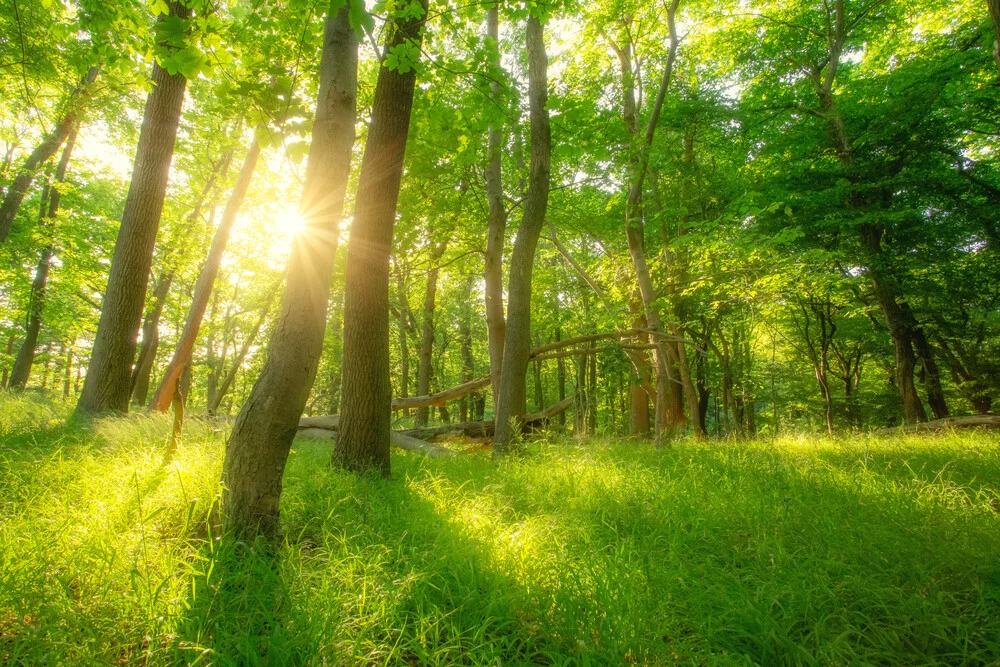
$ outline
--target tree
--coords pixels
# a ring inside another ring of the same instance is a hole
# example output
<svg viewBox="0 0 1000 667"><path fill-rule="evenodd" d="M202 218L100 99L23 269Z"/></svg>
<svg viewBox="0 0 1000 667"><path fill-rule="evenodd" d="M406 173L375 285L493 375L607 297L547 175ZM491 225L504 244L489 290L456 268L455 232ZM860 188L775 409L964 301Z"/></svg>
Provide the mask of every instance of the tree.
<svg viewBox="0 0 1000 667"><path fill-rule="evenodd" d="M542 21L533 13L527 19L526 44L528 57L529 99L529 115L531 127L530 171L522 218L511 256L509 274L507 326L495 421L493 456L503 456L516 450L518 437L526 409L526 375L530 353L532 276L536 246L544 223L548 201L550 182L551 135L547 105L548 93L547 62Z"/></svg>
<svg viewBox="0 0 1000 667"><path fill-rule="evenodd" d="M172 74L156 60L151 77L154 88L148 96L128 194L109 275L101 316L87 373L77 407L82 413L127 412L130 393L131 363L135 355L136 333L139 328L154 248L162 210L187 79L179 72ZM179 1L170 4L169 14L160 17L159 24L175 26L169 19L184 21L192 15L190 9Z"/></svg>
<svg viewBox="0 0 1000 667"><path fill-rule="evenodd" d="M427 12L427 0L413 0L396 11L391 34L378 75L364 156L362 163L347 255L344 294L342 409L338 436L333 453L333 464L356 472L375 471L387 476L390 472L389 445L391 390L389 372L389 340L388 321L389 259L413 100L420 46Z"/></svg>
<svg viewBox="0 0 1000 667"><path fill-rule="evenodd" d="M352 2L333 0L327 14L320 67L320 82L305 181L300 206L303 228L294 240L288 261L286 282L278 322L269 345L265 364L237 418L227 443L223 469L223 504L224 526L235 534L275 536L278 531L282 477L289 450L316 374L322 349L331 275L339 237L338 228L342 215L355 135L357 80L357 38L351 26Z"/></svg>

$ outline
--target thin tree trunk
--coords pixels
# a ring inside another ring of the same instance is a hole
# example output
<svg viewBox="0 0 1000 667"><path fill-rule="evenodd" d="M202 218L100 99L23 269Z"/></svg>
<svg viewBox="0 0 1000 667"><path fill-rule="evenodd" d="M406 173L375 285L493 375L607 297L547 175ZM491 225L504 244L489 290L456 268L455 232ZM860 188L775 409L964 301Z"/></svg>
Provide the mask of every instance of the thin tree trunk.
<svg viewBox="0 0 1000 667"><path fill-rule="evenodd" d="M75 128L80 115L85 106L89 90L98 75L99 68L95 66L89 68L87 73L70 97L67 111L53 130L47 134L27 158L11 184L7 189L0 207L0 244L6 240L20 206L39 167L48 161L71 135L75 137Z"/></svg>
<svg viewBox="0 0 1000 667"><path fill-rule="evenodd" d="M462 364L461 382L465 383L474 379L474 360L472 348L472 329L471 325L472 309L471 304L467 301L463 303L462 316L460 323L460 340ZM460 417L459 421L463 423L469 420L469 397L464 396L460 399L459 410ZM471 294L473 287L473 277L470 273L466 281L466 294Z"/></svg>
<svg viewBox="0 0 1000 667"><path fill-rule="evenodd" d="M484 267L485 301L491 380L494 410L497 406L506 334L506 324L503 300L503 269L502 265L507 215L503 194L501 145L503 140L500 128L500 119L489 124L488 139L488 161L485 175L489 214L486 252ZM487 11L487 36L499 47L499 28L498 5L493 3ZM500 99L500 83L494 80L490 86L493 99ZM499 54L493 65L500 67Z"/></svg>
<svg viewBox="0 0 1000 667"><path fill-rule="evenodd" d="M559 401L563 401L566 397L566 374L565 361L563 357L557 358L557 381ZM561 429L565 430L566 421L565 412L561 412L558 417L559 424ZM555 341L558 342L561 340L561 330L558 326L555 331Z"/></svg>
<svg viewBox="0 0 1000 667"><path fill-rule="evenodd" d="M72 372L74 356L73 349L73 343L68 344L64 344L65 350L65 366L64 371L63 394L64 398L69 398L72 379Z"/></svg>
<svg viewBox="0 0 1000 667"><path fill-rule="evenodd" d="M218 385L213 396L208 403L208 413L214 415L218 409L221 402L232 385L248 354L270 312L273 302L269 301L261 311L254 326L245 338L240 349L233 359L232 366ZM220 359L220 368L223 363Z"/></svg>
<svg viewBox="0 0 1000 667"><path fill-rule="evenodd" d="M227 444L223 470L223 506L225 526L238 534L275 536L279 529L279 506L284 468L293 438L314 381L322 351L330 287L355 135L357 79L357 39L350 23L349 2L334 15L327 15L320 67L320 84L305 182L300 207L304 225L292 244L280 314L263 369L238 415Z"/></svg>
<svg viewBox="0 0 1000 667"><path fill-rule="evenodd" d="M232 228L249 188L261 150L256 138L249 147L241 170L214 237L203 267L199 274L191 304L184 327L173 356L155 393L149 410L165 412L171 407L175 386L185 365L190 363L194 347L222 261Z"/></svg>
<svg viewBox="0 0 1000 667"><path fill-rule="evenodd" d="M994 29L994 41L993 58L999 70L1000 68L1000 0L986 0Z"/></svg>
<svg viewBox="0 0 1000 667"><path fill-rule="evenodd" d="M389 361L388 300L389 260L417 72L411 67L405 72L383 66L379 70L372 107L366 148L360 173L346 266L344 321L344 352L341 423L333 454L333 464L358 472L374 470L388 476L390 469L390 419L391 391ZM386 53L405 44L420 46L427 9L427 0L421 0L419 18L408 18L394 24Z"/></svg>
<svg viewBox="0 0 1000 667"><path fill-rule="evenodd" d="M142 406L146 404L153 366L159 343L159 323L175 273L171 272L160 275L154 288L152 304L144 319L142 329L142 341L136 363L131 376L131 392L133 405Z"/></svg>
<svg viewBox="0 0 1000 667"><path fill-rule="evenodd" d="M417 395L426 395L430 393L433 373L434 323L434 316L437 288L440 269L439 262L447 247L447 239L433 247L430 258L432 265L427 274L427 280L423 310L420 352L418 359L418 372ZM416 409L415 425L418 429L428 426L429 409L425 407Z"/></svg>
<svg viewBox="0 0 1000 667"><path fill-rule="evenodd" d="M527 20L526 43L528 57L529 105L531 140L529 184L525 199L522 219L514 245L510 265L508 315L506 336L496 416L493 456L499 457L509 453L515 448L515 436L520 430L525 412L525 394L526 374L530 351L531 311L531 285L535 251L546 214L550 181L551 137L547 104L547 57L545 49L543 25L533 14Z"/></svg>
<svg viewBox="0 0 1000 667"><path fill-rule="evenodd" d="M14 364L9 387L23 390L29 378L42 321L47 288L47 282L54 250L54 243L50 242L42 249L29 297L30 313L25 337ZM77 131L74 127L70 132L55 173L55 188L46 183L43 189L39 222L39 226L52 227L59 209L61 194L59 186L64 183L70 158L76 142Z"/></svg>
<svg viewBox="0 0 1000 667"><path fill-rule="evenodd" d="M11 368L5 363L0 381L0 385L6 389L8 385ZM14 333L10 333L8 336L5 350L5 354L9 359L13 352L15 337Z"/></svg>
<svg viewBox="0 0 1000 667"><path fill-rule="evenodd" d="M100 320L83 388L76 409L83 413L127 412L130 394L131 365L135 357L136 335L140 325L154 247L165 197L173 151L186 87L186 79L180 74L171 75L156 62L152 74L153 90L148 96L130 184L113 257ZM183 23L192 11L179 1L170 4L169 17L161 16L159 21L175 20Z"/></svg>

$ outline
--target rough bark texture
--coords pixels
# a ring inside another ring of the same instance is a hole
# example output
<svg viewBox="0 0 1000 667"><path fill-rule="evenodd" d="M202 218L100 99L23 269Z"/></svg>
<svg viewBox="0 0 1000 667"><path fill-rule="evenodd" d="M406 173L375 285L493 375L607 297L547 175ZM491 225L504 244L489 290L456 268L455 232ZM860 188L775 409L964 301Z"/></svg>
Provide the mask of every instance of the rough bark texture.
<svg viewBox="0 0 1000 667"><path fill-rule="evenodd" d="M551 146L551 137L547 104L547 56L545 50L543 26L537 17L530 16L527 23L526 40L528 58L529 108L531 143L529 182L522 219L511 256L508 298L508 319L497 405L493 456L499 457L512 451L525 413L525 395L526 373L530 354L531 308L531 284L535 251L545 218L549 191Z"/></svg>
<svg viewBox="0 0 1000 667"><path fill-rule="evenodd" d="M36 269L30 292L29 318L25 336L12 369L9 386L14 389L23 389L27 384L34 359L37 342L41 327L49 273L54 247L51 241L42 249ZM47 183L43 191L39 225L52 226L59 208L61 194L58 186L52 188ZM60 184L64 182L68 165L76 140L76 129L74 128L68 137L55 174L55 183Z"/></svg>
<svg viewBox="0 0 1000 667"><path fill-rule="evenodd" d="M180 74L170 75L156 63L152 73L153 90L148 96L129 189L113 256L101 316L87 373L77 407L80 412L99 413L110 411L127 412L131 386L131 367L135 352L137 334L140 324L156 237L158 231L187 79ZM183 20L190 16L190 9L175 1L170 7L170 17Z"/></svg>
<svg viewBox="0 0 1000 667"><path fill-rule="evenodd" d="M488 134L488 162L485 174L485 186L489 209L487 244L484 266L485 304L490 362L491 382L495 410L498 397L506 332L506 324L503 300L503 271L502 264L507 216L503 198L500 120L490 123ZM497 5L492 5L487 12L487 36L499 45L499 22ZM500 86L499 81L490 84L492 97L499 100Z"/></svg>
<svg viewBox="0 0 1000 667"><path fill-rule="evenodd" d="M55 128L47 134L27 158L6 191L0 207L0 243L6 240L20 206L38 169L55 154L71 134L75 134L74 129L87 100L89 91L99 72L98 67L91 67L70 97L67 110Z"/></svg>
<svg viewBox="0 0 1000 667"><path fill-rule="evenodd" d="M379 71L372 107L366 147L361 169L348 249L345 280L344 335L341 428L333 453L333 464L358 472L374 469L387 476L390 468L389 445L391 391L389 362L388 299L389 259L417 72L411 68L405 73L382 66ZM428 1L423 0L420 19L410 18L393 26L388 48L409 43L420 47Z"/></svg>
<svg viewBox="0 0 1000 667"><path fill-rule="evenodd" d="M219 271L232 228L249 188L261 150L258 142L254 140L248 150L243 165L212 241L205 263L199 274L185 324L172 357L151 402L150 410L165 412L171 407L175 388L183 368L190 363L195 343L210 300L214 284Z"/></svg>
<svg viewBox="0 0 1000 667"><path fill-rule="evenodd" d="M296 429L314 380L322 351L331 279L355 134L357 73L357 41L349 19L347 5L326 20L315 121L300 209L304 223L291 248L281 310L263 369L237 417L227 445L223 469L223 510L225 527L238 535L276 535L279 528L279 505L284 467Z"/></svg>

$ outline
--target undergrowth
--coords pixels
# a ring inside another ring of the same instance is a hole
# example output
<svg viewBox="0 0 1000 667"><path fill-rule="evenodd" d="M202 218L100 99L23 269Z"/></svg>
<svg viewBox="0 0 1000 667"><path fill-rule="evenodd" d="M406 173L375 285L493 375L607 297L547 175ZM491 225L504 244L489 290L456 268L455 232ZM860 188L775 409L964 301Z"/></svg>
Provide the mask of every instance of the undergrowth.
<svg viewBox="0 0 1000 667"><path fill-rule="evenodd" d="M163 463L170 420L145 415L85 422L70 419L70 406L27 395L0 397L0 661L12 664L426 665L911 664L997 664L1000 649L1000 438L982 433L882 439L860 434L834 439L802 436L746 443L682 442L667 450L632 441L534 443L525 458L497 465L480 453L445 460L394 454L392 480L361 478L328 468L329 442L297 439L287 470L282 512L285 541L275 550L214 535L209 519L218 497L224 426L190 419L175 460Z"/></svg>

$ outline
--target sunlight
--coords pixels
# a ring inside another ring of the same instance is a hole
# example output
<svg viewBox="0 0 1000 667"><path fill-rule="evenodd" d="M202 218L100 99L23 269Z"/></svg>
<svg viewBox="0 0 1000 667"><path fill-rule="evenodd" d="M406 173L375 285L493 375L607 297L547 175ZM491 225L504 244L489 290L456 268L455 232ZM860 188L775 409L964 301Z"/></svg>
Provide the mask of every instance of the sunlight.
<svg viewBox="0 0 1000 667"><path fill-rule="evenodd" d="M282 206L276 210L274 220L275 227L277 232L275 243L275 247L287 248L294 236L300 232L303 227L303 220L296 204L289 204Z"/></svg>

